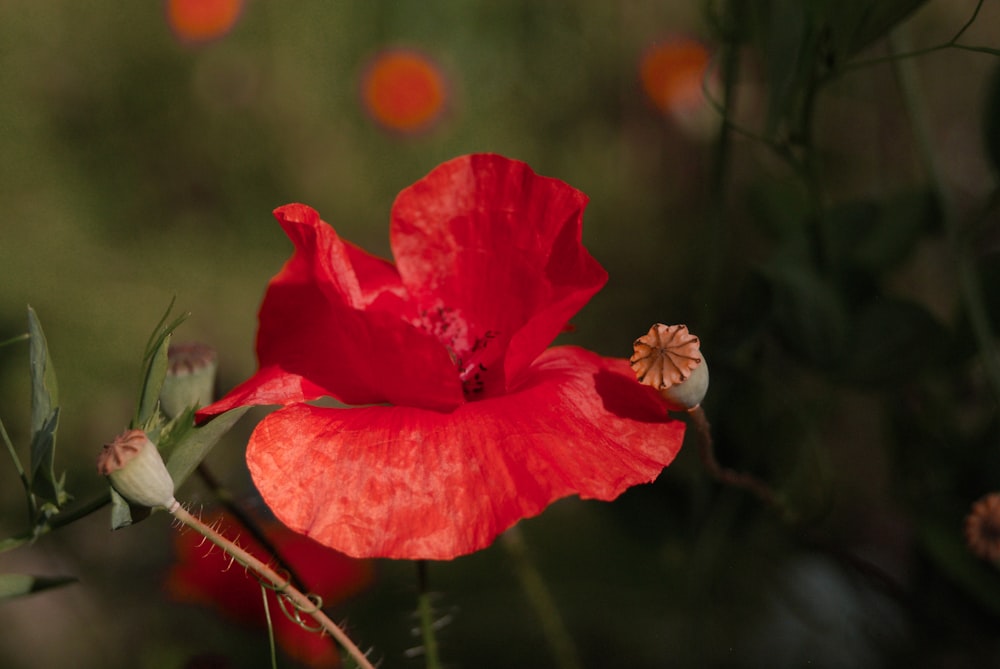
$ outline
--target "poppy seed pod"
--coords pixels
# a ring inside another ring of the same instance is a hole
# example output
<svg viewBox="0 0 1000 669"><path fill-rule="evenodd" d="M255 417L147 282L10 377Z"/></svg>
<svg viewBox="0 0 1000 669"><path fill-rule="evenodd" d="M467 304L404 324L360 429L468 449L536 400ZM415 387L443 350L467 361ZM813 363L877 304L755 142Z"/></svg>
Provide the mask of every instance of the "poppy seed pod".
<svg viewBox="0 0 1000 669"><path fill-rule="evenodd" d="M964 531L968 547L974 554L983 559L994 562L1000 562L1000 493L995 492L986 495L974 503L965 521Z"/></svg>
<svg viewBox="0 0 1000 669"><path fill-rule="evenodd" d="M108 477L116 491L131 503L148 507L162 507L172 509L177 503L174 497L174 483L156 446L142 430L135 429L126 431L104 446L98 458L97 467L100 474Z"/></svg>
<svg viewBox="0 0 1000 669"><path fill-rule="evenodd" d="M709 381L708 367L702 354L698 337L689 332L686 325L672 325L654 324L647 334L637 339L633 344L634 352L629 362L639 382L652 387L658 391L669 409L677 411L690 411L698 407L707 392Z"/></svg>

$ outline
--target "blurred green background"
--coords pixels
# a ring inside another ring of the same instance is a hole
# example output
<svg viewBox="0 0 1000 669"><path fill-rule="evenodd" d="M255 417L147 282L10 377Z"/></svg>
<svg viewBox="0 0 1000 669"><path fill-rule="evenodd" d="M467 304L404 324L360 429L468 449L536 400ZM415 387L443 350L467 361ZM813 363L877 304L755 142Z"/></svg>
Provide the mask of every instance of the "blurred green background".
<svg viewBox="0 0 1000 669"><path fill-rule="evenodd" d="M685 323L701 337L714 377L706 407L723 462L773 481L806 520L791 528L753 499L709 480L691 443L659 480L606 505L566 499L521 526L588 667L979 667L1000 664L1000 576L962 546L961 521L974 499L1000 487L996 329L1000 307L996 194L1000 125L996 55L952 48L894 62L861 62L947 42L975 12L977 2L601 1L248 2L236 26L223 38L200 45L180 43L168 28L162 3L0 2L0 341L26 331L26 305L38 311L59 377L62 405L58 463L79 502L106 490L92 467L99 448L128 424L145 340L172 298L191 315L176 337L209 342L220 350L222 390L251 374L258 300L292 249L269 212L288 201L309 203L347 239L388 258L388 216L394 195L451 156L486 150L526 161L540 174L561 178L589 195L584 241L610 274L609 286L577 317L567 341L623 358L652 322ZM0 572L73 575L79 584L0 604L0 667L181 667L196 653L216 651L241 667L267 666L267 636L233 626L206 610L169 602L160 587L172 558L169 522L159 517L111 535L106 513L100 513L0 557ZM430 569L439 609L450 616L439 637L447 666L484 668L554 666L506 553L496 547ZM449 81L448 111L435 127L417 136L387 133L365 115L358 80L371 56L394 45L418 48L439 63ZM652 44L679 36L701 39L713 53L712 90L735 124L723 133L719 110L704 106L709 132L695 132L652 105L640 86L639 60ZM334 611L386 667L423 665L406 657L415 606L413 565L384 561L373 588ZM0 347L0 415L15 442L25 446L29 413L26 345ZM253 424L246 418L208 460L227 485L254 504L240 450ZM23 496L13 467L0 466L0 527L6 536L23 531ZM1000 48L1000 7L986 2L960 43ZM208 506L211 495L192 482L178 497Z"/></svg>

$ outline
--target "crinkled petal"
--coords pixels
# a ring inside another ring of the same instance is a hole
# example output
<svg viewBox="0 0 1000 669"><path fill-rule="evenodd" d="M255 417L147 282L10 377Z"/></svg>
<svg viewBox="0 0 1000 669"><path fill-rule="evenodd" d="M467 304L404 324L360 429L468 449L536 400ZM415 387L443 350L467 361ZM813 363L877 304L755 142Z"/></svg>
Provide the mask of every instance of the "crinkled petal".
<svg viewBox="0 0 1000 669"><path fill-rule="evenodd" d="M296 248L293 256L270 283L260 310L257 340L258 372L223 400L198 412L200 417L211 416L232 407L250 404L289 404L328 395L349 404L392 403L447 411L464 401L461 384L448 351L437 338L403 320L409 311L406 294L393 265L341 240L313 209L302 205L286 205L274 213Z"/></svg>
<svg viewBox="0 0 1000 669"><path fill-rule="evenodd" d="M605 284L608 275L581 244L582 213L588 197L561 181L536 175L525 163L490 154L475 154L448 161L399 194L392 211L391 242L399 273L412 299L446 337L460 359L470 357L480 368L486 396L503 393L567 324L568 320ZM435 314L441 314L442 323L434 323Z"/></svg>
<svg viewBox="0 0 1000 669"><path fill-rule="evenodd" d="M350 555L416 559L447 559L481 549L518 520L538 514L553 500L572 494L610 501L630 486L654 480L681 448L684 424L670 418L654 391L636 383L626 360L607 359L575 347L557 347L540 356L509 395L464 404L449 414L407 407L321 408L302 404L288 407L266 417L253 432L246 456L253 479L268 506L291 528Z"/></svg>

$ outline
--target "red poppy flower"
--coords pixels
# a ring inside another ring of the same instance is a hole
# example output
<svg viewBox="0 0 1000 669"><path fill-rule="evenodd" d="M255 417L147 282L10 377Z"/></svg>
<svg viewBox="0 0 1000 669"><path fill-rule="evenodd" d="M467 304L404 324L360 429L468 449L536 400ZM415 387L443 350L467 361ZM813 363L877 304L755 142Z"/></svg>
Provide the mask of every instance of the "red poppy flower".
<svg viewBox="0 0 1000 669"><path fill-rule="evenodd" d="M637 383L626 360L605 358L573 346L545 348L606 281L606 273L581 245L581 220L587 197L559 180L536 176L527 165L495 155L471 155L446 162L399 195L392 210L390 236L395 266L341 240L313 209L297 204L280 207L274 214L296 247L292 258L271 282L259 313L258 373L199 414L201 419L247 404L286 404L257 425L248 446L247 461L255 483L268 505L287 526L353 556L446 559L480 549L520 519L538 514L553 500L572 494L610 501L632 485L653 480L681 447L683 423L671 420L653 390ZM303 404L324 395L364 408L330 408Z"/></svg>
<svg viewBox="0 0 1000 669"><path fill-rule="evenodd" d="M232 619L246 625L264 628L266 621L259 582L244 569L231 563L229 557L193 531L177 533L175 541L177 561L167 575L166 588L169 595L180 601L213 606ZM305 586L323 599L323 605L327 606L359 592L372 581L371 562L355 560L319 544L272 521L261 528L285 561L305 582ZM268 589L268 602L276 642L289 656L312 667L339 667L339 653L335 643L330 637L304 629L283 615L274 592ZM204 518L206 523L217 525L225 536L238 539L241 546L266 563L272 558L239 523L227 515L216 513Z"/></svg>

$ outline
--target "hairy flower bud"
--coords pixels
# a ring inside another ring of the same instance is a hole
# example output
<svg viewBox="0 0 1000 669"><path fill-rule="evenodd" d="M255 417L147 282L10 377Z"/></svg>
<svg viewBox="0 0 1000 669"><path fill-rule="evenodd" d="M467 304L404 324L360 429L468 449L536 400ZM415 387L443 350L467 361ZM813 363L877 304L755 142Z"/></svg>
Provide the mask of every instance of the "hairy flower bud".
<svg viewBox="0 0 1000 669"><path fill-rule="evenodd" d="M214 398L215 377L217 366L217 354L215 349L200 343L181 343L168 347L168 369L159 396L161 409L167 416L172 418L191 408L196 408L210 404Z"/></svg>
<svg viewBox="0 0 1000 669"><path fill-rule="evenodd" d="M634 352L629 361L640 383L651 386L659 392L669 409L677 411L690 411L698 407L707 392L709 381L707 364L700 350L700 340L689 332L686 325L672 325L654 324L647 334L637 339L633 344Z"/></svg>
<svg viewBox="0 0 1000 669"><path fill-rule="evenodd" d="M104 446L98 458L97 467L100 474L108 477L116 491L131 503L148 507L164 507L169 509L177 504L174 495L174 483L156 446L143 431L135 429L126 431Z"/></svg>

